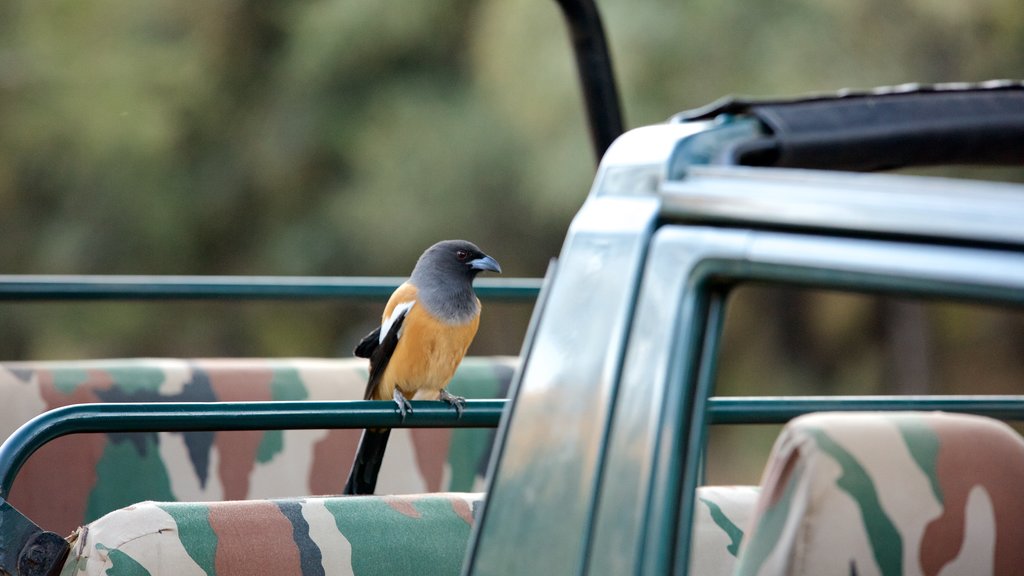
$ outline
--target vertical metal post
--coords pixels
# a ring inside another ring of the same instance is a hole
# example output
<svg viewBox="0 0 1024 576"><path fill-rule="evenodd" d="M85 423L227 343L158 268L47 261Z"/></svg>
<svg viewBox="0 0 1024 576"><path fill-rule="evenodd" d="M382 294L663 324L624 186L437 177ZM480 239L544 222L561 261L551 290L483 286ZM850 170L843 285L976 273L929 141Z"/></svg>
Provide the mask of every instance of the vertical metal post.
<svg viewBox="0 0 1024 576"><path fill-rule="evenodd" d="M717 370L718 350L724 323L726 292L723 288L711 288L706 307L702 311L705 329L700 345L700 353L695 382L692 388L691 413L689 417L690 428L684 431L683 473L680 480L679 509L677 525L676 545L673 549L675 574L687 574L690 562L693 520L696 504L696 490L700 484L708 425L711 420L707 410L708 400L714 389Z"/></svg>
<svg viewBox="0 0 1024 576"><path fill-rule="evenodd" d="M601 159L607 149L616 138L623 133L623 119L611 59L599 13L593 0L556 0L565 16L570 31L584 101L586 106L590 131L597 162Z"/></svg>

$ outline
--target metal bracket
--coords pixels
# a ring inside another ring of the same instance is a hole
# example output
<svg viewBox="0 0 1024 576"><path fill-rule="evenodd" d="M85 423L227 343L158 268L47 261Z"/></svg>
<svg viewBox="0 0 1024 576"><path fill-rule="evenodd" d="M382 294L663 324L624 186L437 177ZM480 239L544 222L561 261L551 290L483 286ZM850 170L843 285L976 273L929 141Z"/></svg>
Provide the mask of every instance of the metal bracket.
<svg viewBox="0 0 1024 576"><path fill-rule="evenodd" d="M59 573L70 549L69 543L55 533L43 530L4 499L0 497L0 573L4 576L51 576Z"/></svg>

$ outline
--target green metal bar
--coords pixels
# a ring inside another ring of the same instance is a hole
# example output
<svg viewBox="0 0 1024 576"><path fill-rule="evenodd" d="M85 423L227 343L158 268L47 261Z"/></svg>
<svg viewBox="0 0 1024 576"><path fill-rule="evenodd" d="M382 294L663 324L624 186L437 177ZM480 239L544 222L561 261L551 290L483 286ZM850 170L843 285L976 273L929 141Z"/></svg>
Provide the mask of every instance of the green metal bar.
<svg viewBox="0 0 1024 576"><path fill-rule="evenodd" d="M688 569L691 550L692 530L692 520L696 506L696 490L702 473L703 455L709 421L712 417L707 408L714 389L718 364L718 349L724 324L726 294L720 290L712 290L708 295L706 305L699 309L699 314L705 317L702 323L706 328L701 343L700 357L691 399L692 411L688 419L690 426L684 433L685 449L679 499L679 518L684 520L678 523L675 546L672 550L675 555L673 560L675 573L684 575Z"/></svg>
<svg viewBox="0 0 1024 576"><path fill-rule="evenodd" d="M467 400L461 417L446 403L435 401L412 401L413 411L403 421L391 402L373 401L304 401L177 403L99 403L70 405L43 413L20 427L0 446L0 498L7 498L14 480L23 464L40 447L50 441L67 434L89 432L93 433L128 432L315 429L383 427L392 428L492 428L498 425L507 400Z"/></svg>
<svg viewBox="0 0 1024 576"><path fill-rule="evenodd" d="M709 399L707 405L711 424L781 424L805 413L827 411L888 411L903 410L926 411L942 411L983 415L1003 420L1024 420L1024 395L974 395L970 396L819 396L797 397L714 397Z"/></svg>
<svg viewBox="0 0 1024 576"><path fill-rule="evenodd" d="M700 362L705 359L705 337L710 329L709 318L714 293L699 286L689 287L683 292L680 313L676 320L678 337L673 345L667 380L670 384L678 384L678 390L664 395L664 403L658 425L660 429L656 450L660 454L673 454L671 458L658 458L652 475L646 510L647 526L639 558L640 564L634 572L641 574L671 574L680 552L677 548L679 537L690 538L686 521L681 521L683 493L691 432L700 412L696 403L704 369Z"/></svg>
<svg viewBox="0 0 1024 576"><path fill-rule="evenodd" d="M265 299L387 298L405 279L400 277L311 277L289 276L118 276L114 275L66 276L0 275L0 300L42 301L47 300L173 300ZM539 292L542 278L482 278L475 282L476 292L483 298L514 300L534 300Z"/></svg>

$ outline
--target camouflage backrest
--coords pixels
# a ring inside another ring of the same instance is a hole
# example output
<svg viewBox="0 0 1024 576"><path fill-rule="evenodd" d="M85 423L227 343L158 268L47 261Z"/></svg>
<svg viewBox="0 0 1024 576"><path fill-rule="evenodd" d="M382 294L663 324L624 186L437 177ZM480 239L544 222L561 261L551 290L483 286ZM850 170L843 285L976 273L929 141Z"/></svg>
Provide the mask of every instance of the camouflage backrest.
<svg viewBox="0 0 1024 576"><path fill-rule="evenodd" d="M300 574L369 576L402 574L459 575L475 512L482 500L483 494L440 494L362 497L306 498L203 503L166 503L144 502L113 512L74 532L71 551L61 576L121 574L223 576L239 574ZM694 576L728 576L732 571L744 524L752 515L757 495L757 487L699 487L697 496L700 503L694 522L694 548L690 573Z"/></svg>
<svg viewBox="0 0 1024 576"><path fill-rule="evenodd" d="M778 439L764 477L754 525L742 547L737 575L787 575L1006 575L1022 574L1024 557L1024 440L1006 424L979 416L904 412L900 413L826 413L804 416L791 422Z"/></svg>
<svg viewBox="0 0 1024 576"><path fill-rule="evenodd" d="M62 576L95 576L115 574L186 576L223 576L260 574L342 576L391 576L401 574L432 576L459 575L480 494L444 494L358 497L305 498L204 503L167 503L145 502L112 512L78 531L73 537L72 550L61 572Z"/></svg>
<svg viewBox="0 0 1024 576"><path fill-rule="evenodd" d="M43 528L64 534L109 512L143 500L180 501L234 500L333 494L341 493L358 441L360 430L261 431L116 434L80 434L60 438L46 445L30 458L13 485L10 502ZM0 363L0 439L6 438L18 426L44 411L69 404L101 402L319 400L361 400L367 375L366 360L354 359L146 359ZM377 489L378 494L481 490L494 431L485 429L406 429L393 432ZM467 357L448 388L452 393L472 398L505 398L517 360L513 357Z"/></svg>

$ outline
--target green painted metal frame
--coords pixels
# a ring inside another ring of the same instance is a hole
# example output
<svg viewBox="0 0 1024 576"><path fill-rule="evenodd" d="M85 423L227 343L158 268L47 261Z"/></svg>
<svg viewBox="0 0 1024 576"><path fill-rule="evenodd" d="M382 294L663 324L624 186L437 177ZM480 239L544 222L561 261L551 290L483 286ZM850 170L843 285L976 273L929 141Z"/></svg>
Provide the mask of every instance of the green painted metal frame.
<svg viewBox="0 0 1024 576"><path fill-rule="evenodd" d="M790 397L712 397L707 400L707 413L710 424L782 424L803 414L826 411L890 411L897 410L940 411L981 415L1002 420L1024 420L1024 395L987 395L953 396L949 395L919 396L812 396Z"/></svg>
<svg viewBox="0 0 1024 576"><path fill-rule="evenodd" d="M707 258L691 270L690 287L682 297L692 305L691 326L682 326L680 357L683 361L676 374L686 393L674 414L665 414L666 421L676 420L672 444L681 448L681 465L675 464L656 486L656 499L678 511L670 531L676 544L670 549L673 558L660 558L660 568L671 568L673 574L688 574L696 489L700 479L709 424L783 423L804 413L832 410L843 411L870 410L937 410L981 414L1008 420L1024 420L1024 395L955 396L798 397L744 398L713 397L721 332L727 297L733 287L746 282L766 282L810 288L996 303L1013 306L1024 305L1024 292L1008 286L978 286L967 283L846 271L833 271L810 265L764 264L721 258Z"/></svg>
<svg viewBox="0 0 1024 576"><path fill-rule="evenodd" d="M348 298L386 298L406 279L399 277L200 276L127 276L85 275L75 276L0 275L0 300L44 301L49 300L205 300L240 299L289 300ZM481 298L508 300L532 300L536 298L542 282L541 278L489 278L476 280L475 289Z"/></svg>
<svg viewBox="0 0 1024 576"><path fill-rule="evenodd" d="M184 403L104 403L71 405L49 411L34 418L17 429L0 447L0 498L7 498L16 476L24 463L41 446L59 437L74 433L140 432L358 428L377 426L393 428L497 428L507 400L467 400L461 417L447 404L435 401L412 401L413 411L403 420L391 402L369 401L295 401Z"/></svg>
<svg viewBox="0 0 1024 576"><path fill-rule="evenodd" d="M403 421L388 402L362 401L340 402L269 402L86 404L71 405L46 412L23 425L0 446L0 497L6 497L21 466L40 447L58 437L73 433L346 428L377 426L419 428L496 428L508 400L468 400L461 419L445 403L413 401L414 411ZM802 397L714 397L707 400L706 419L708 424L779 424L805 413L822 411L901 410L936 410L980 414L1002 419L1024 419L1024 396L987 396L840 396Z"/></svg>

